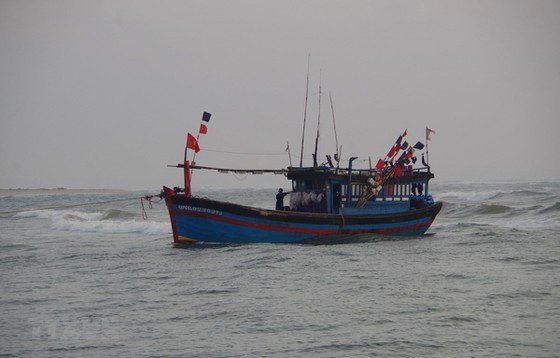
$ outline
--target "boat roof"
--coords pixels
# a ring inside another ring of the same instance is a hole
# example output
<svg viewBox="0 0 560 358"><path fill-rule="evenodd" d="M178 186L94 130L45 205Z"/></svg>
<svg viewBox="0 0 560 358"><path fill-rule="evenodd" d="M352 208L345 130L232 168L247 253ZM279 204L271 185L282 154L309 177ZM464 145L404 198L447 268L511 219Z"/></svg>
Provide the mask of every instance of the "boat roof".
<svg viewBox="0 0 560 358"><path fill-rule="evenodd" d="M288 167L286 172L288 179L295 180L308 180L310 179L323 180L327 179L345 181L348 179L349 170L346 168L338 168L328 167ZM405 175L396 176L387 179L386 183L395 183L415 181L422 181L434 178L434 175L425 168L413 169ZM382 175L383 173L375 169L352 169L352 181L357 182L366 182L370 177L374 177L376 175Z"/></svg>
<svg viewBox="0 0 560 358"><path fill-rule="evenodd" d="M260 174L269 173L273 174L284 175L291 180L337 180L344 181L348 180L349 168L339 168L327 166L305 167L290 167L279 169L237 169L212 167L195 165L191 165L190 168L193 169L214 170L222 173L251 174ZM384 182L389 183L401 183L419 181L426 181L434 178L434 174L430 172L428 168L418 168L409 171L404 175L397 176L389 178ZM362 169L352 168L352 181L357 182L366 181L377 174L382 175L383 173L375 169ZM177 167L185 167L181 164L178 164Z"/></svg>

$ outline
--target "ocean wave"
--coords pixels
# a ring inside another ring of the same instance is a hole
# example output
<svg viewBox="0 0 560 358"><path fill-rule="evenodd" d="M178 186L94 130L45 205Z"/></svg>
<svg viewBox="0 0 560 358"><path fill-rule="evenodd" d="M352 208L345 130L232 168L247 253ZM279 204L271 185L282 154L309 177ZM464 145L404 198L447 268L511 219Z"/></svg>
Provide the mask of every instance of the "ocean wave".
<svg viewBox="0 0 560 358"><path fill-rule="evenodd" d="M56 230L78 232L94 232L107 234L130 233L137 233L149 235L156 235L171 234L171 227L169 223L149 220L143 220L138 218L137 214L117 209L110 209L99 212L84 212L64 210L54 210L32 211L22 212L15 215L16 218L34 218L51 220L50 228Z"/></svg>
<svg viewBox="0 0 560 358"><path fill-rule="evenodd" d="M452 226L465 222L473 222L489 224L496 228L517 229L525 230L544 229L555 229L560 228L560 202L548 205L528 205L514 204L508 205L489 202L487 203L451 203L445 202L439 218L439 223L446 222ZM438 220L436 220L436 228Z"/></svg>
<svg viewBox="0 0 560 358"><path fill-rule="evenodd" d="M479 202L491 200L508 201L520 201L543 200L552 200L559 197L555 191L546 191L522 189L520 190L503 190L497 189L495 190L465 191L456 190L450 191L445 191L435 194L439 199L444 200L466 202Z"/></svg>
<svg viewBox="0 0 560 358"><path fill-rule="evenodd" d="M534 198L539 198L548 197L552 194L547 192L542 191L526 190L513 190L511 191L504 191L497 194L494 198L529 198L533 197Z"/></svg>
<svg viewBox="0 0 560 358"><path fill-rule="evenodd" d="M544 214L555 213L560 212L560 202L556 202L552 205L539 210L538 211L539 214Z"/></svg>
<svg viewBox="0 0 560 358"><path fill-rule="evenodd" d="M465 194L463 198L471 198L472 200L457 200L459 194L446 194L437 196L444 204L443 212L454 216L459 215L507 215L511 216L522 215L539 215L554 214L560 211L560 201L557 201L555 197L548 194L525 191L525 194L519 194L522 192L509 192L510 194L495 192L493 194L471 193L471 196ZM486 197L489 199L477 200L472 198L481 198ZM532 200L527 198L527 196L533 196ZM525 195L525 198L521 197Z"/></svg>
<svg viewBox="0 0 560 358"><path fill-rule="evenodd" d="M506 205L494 204L483 204L476 206L476 207L474 211L476 214L491 215L500 215L507 214L513 211L515 209L511 207Z"/></svg>
<svg viewBox="0 0 560 358"><path fill-rule="evenodd" d="M534 216L530 217L516 218L509 220L505 220L499 223L504 227L523 230L523 229L538 230L551 229L558 230L560 227L560 220L557 216L553 217L545 216Z"/></svg>
<svg viewBox="0 0 560 358"><path fill-rule="evenodd" d="M110 210L105 211L100 219L101 220L111 220L126 219L130 219L135 218L136 214L130 212L117 209L108 209Z"/></svg>
<svg viewBox="0 0 560 358"><path fill-rule="evenodd" d="M444 210L443 212L445 216L454 217L454 218L469 217L481 215L494 216L507 216L515 212L515 208L507 205L487 203L475 204L461 204L444 202Z"/></svg>
<svg viewBox="0 0 560 358"><path fill-rule="evenodd" d="M482 201L491 199L495 197L502 192L494 190L492 191L481 191L477 192L467 191L449 191L436 194L439 199L444 200L455 199L461 201Z"/></svg>
<svg viewBox="0 0 560 358"><path fill-rule="evenodd" d="M117 233L138 233L150 235L165 234L171 234L171 229L169 224L167 223L148 221L125 221L121 222L113 221L86 221L78 222L67 220L58 220L52 223L51 228L57 230L83 232L94 232L110 234Z"/></svg>
<svg viewBox="0 0 560 358"><path fill-rule="evenodd" d="M70 220L100 220L103 214L102 212L83 212L68 210L33 210L27 211L20 212L14 215L15 218L33 218L54 220L58 219L62 217L66 217Z"/></svg>

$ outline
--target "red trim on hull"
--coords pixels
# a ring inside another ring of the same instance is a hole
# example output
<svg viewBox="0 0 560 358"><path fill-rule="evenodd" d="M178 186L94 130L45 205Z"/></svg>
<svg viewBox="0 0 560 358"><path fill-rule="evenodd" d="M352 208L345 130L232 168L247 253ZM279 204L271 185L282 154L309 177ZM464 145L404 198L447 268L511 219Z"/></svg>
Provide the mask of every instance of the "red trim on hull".
<svg viewBox="0 0 560 358"><path fill-rule="evenodd" d="M223 222L234 225L256 229L291 233L323 235L342 234L355 234L372 233L387 234L418 229L425 227L429 227L432 223L434 219L429 220L425 222L404 226L400 226L391 228L367 229L321 229L295 228L276 226L266 224L254 223L210 214L186 211L173 210L173 217L172 221L175 225L175 215L192 216Z"/></svg>
<svg viewBox="0 0 560 358"><path fill-rule="evenodd" d="M194 212L189 212L173 210L174 214L177 215L177 211L178 212L185 216L194 216L213 220L223 222L234 225L239 226L252 228L257 229L273 231L296 233L307 234L316 234L323 235L334 234L341 231L337 229L318 229L296 228L283 227L279 226L275 226L264 224L255 223L219 216L209 214ZM186 215L183 213L188 213Z"/></svg>
<svg viewBox="0 0 560 358"><path fill-rule="evenodd" d="M428 227L433 223L434 219L430 220L422 223L410 225L402 227L391 228L381 229L377 229L373 232L383 234L389 234L398 232L403 231L408 231L418 229L425 227Z"/></svg>

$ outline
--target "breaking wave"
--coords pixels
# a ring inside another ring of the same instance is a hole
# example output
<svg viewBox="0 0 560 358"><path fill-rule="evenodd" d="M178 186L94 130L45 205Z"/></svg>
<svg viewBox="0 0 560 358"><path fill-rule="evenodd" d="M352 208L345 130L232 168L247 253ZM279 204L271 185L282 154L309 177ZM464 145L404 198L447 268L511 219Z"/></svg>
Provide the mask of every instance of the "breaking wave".
<svg viewBox="0 0 560 358"><path fill-rule="evenodd" d="M543 208L537 212L540 214L559 213L560 211L560 202L555 202L553 205Z"/></svg>
<svg viewBox="0 0 560 358"><path fill-rule="evenodd" d="M440 198L447 199L465 201L474 202L488 200L536 200L549 198L551 194L544 191L520 190L511 190L507 191L497 190L490 190L486 191L447 191L443 192L438 195Z"/></svg>
<svg viewBox="0 0 560 358"><path fill-rule="evenodd" d="M503 185L498 184L458 185L441 185L439 193L433 193L435 198L444 202L444 207L442 212L441 219L459 222L483 223L510 228L533 228L560 227L560 183L521 183L517 184Z"/></svg>
<svg viewBox="0 0 560 358"><path fill-rule="evenodd" d="M501 193L498 191L486 191L476 192L454 191L447 192L442 192L437 196L442 200L446 200L446 199L450 200L469 201L479 201L491 199L495 197Z"/></svg>
<svg viewBox="0 0 560 358"><path fill-rule="evenodd" d="M143 220L134 213L117 209L108 209L100 212L85 212L66 210L27 211L16 214L15 218L35 218L49 220L51 229L56 230L79 232L95 232L108 234L129 233L136 233L150 235L171 234L171 227L169 222L147 220Z"/></svg>

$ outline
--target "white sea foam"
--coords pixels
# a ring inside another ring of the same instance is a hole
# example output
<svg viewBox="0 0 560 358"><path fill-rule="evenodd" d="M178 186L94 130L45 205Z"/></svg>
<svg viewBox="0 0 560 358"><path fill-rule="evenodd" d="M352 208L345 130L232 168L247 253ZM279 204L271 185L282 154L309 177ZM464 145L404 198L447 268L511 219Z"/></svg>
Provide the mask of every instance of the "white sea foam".
<svg viewBox="0 0 560 358"><path fill-rule="evenodd" d="M131 219L129 215L121 215L125 220L111 219L105 219L108 213L100 212L82 212L66 210L59 211L55 210L44 210L42 211L29 211L16 214L15 217L20 218L36 218L50 220L51 222L50 227L55 230L71 231L76 232L94 232L110 234L111 233L137 233L149 235L171 234L171 227L169 222L161 222L150 220L143 220Z"/></svg>
<svg viewBox="0 0 560 358"><path fill-rule="evenodd" d="M26 211L18 213L13 217L20 218L34 218L54 220L65 217L78 219L79 218L85 220L100 220L104 214L100 212L81 212L69 210L34 210L32 211Z"/></svg>
<svg viewBox="0 0 560 358"><path fill-rule="evenodd" d="M503 192L495 190L490 191L453 191L443 192L435 194L440 199L456 199L462 201L472 201L470 202L482 201L494 198L495 197Z"/></svg>
<svg viewBox="0 0 560 358"><path fill-rule="evenodd" d="M171 233L171 229L170 224L166 223L149 221L127 221L123 222L111 221L75 221L63 219L53 221L51 226L53 229L69 231L86 232L113 233L140 233L150 235Z"/></svg>

